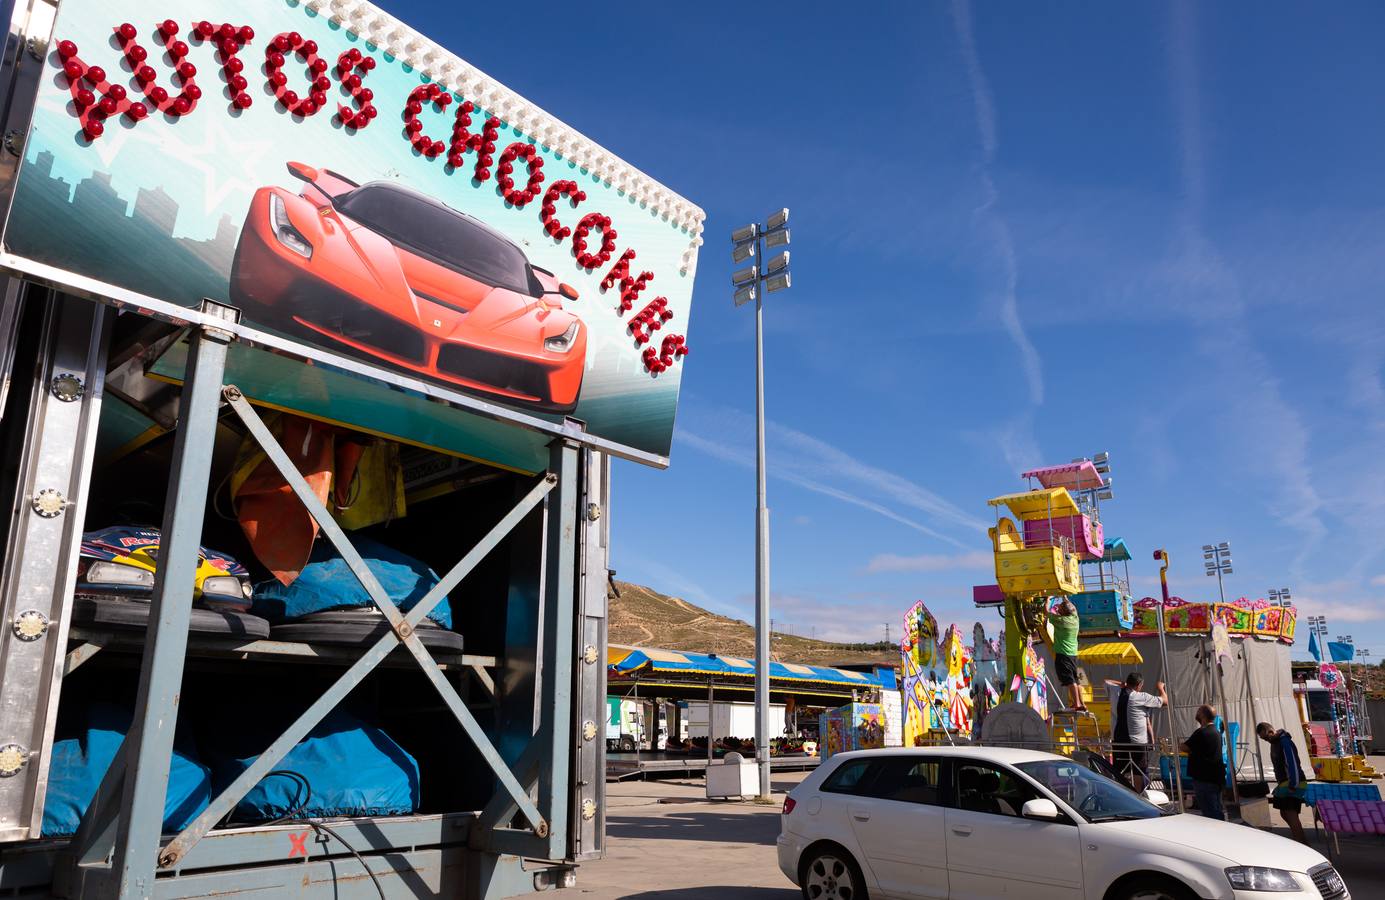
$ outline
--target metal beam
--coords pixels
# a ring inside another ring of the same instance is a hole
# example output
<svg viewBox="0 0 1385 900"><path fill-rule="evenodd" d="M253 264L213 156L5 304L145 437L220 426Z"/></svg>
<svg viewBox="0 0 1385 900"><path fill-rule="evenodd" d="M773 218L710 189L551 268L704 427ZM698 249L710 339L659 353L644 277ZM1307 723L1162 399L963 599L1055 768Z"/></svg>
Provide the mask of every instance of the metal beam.
<svg viewBox="0 0 1385 900"><path fill-rule="evenodd" d="M142 662L133 723L124 745L125 780L113 860L121 897L152 897L154 870L164 816L165 800L191 614L229 335L214 328L193 331L169 479L168 500L162 525L161 549L150 610L148 643Z"/></svg>

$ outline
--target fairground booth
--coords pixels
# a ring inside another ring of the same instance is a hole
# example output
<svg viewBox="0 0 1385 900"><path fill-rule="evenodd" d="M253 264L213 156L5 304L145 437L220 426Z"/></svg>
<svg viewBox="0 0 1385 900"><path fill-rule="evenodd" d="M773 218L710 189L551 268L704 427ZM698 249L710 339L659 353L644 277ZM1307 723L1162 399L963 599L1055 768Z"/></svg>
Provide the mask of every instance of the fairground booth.
<svg viewBox="0 0 1385 900"><path fill-rule="evenodd" d="M697 207L436 43L364 0L38 0L0 5L8 29L3 64L0 284L0 541L0 894L31 896L438 896L496 899L573 882L577 864L603 853L606 590L612 457L662 469L669 461L703 213Z"/></svg>

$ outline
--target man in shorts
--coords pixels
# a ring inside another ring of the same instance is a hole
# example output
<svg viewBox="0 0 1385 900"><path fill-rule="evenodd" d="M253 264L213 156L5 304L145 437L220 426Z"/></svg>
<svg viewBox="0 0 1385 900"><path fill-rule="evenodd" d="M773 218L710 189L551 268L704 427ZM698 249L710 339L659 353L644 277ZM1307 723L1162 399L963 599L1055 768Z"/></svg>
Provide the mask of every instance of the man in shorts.
<svg viewBox="0 0 1385 900"><path fill-rule="evenodd" d="M1277 809L1296 840L1308 844L1300 817L1306 797L1307 780L1300 763L1299 753L1290 733L1262 721L1256 728L1257 736L1269 744L1272 764L1277 785L1268 802Z"/></svg>
<svg viewBox="0 0 1385 900"><path fill-rule="evenodd" d="M1143 791L1148 782L1149 751L1153 741L1153 730L1147 711L1168 705L1168 698L1163 681L1157 684L1158 697L1142 691L1144 680L1142 674L1133 671L1127 677L1118 699L1115 716L1114 763L1118 772L1128 779L1135 791Z"/></svg>
<svg viewBox="0 0 1385 900"><path fill-rule="evenodd" d="M1068 691L1070 709L1077 711L1086 711L1079 684L1077 659L1080 618L1076 608L1066 596L1049 616L1053 629L1053 645L1056 673L1060 685Z"/></svg>

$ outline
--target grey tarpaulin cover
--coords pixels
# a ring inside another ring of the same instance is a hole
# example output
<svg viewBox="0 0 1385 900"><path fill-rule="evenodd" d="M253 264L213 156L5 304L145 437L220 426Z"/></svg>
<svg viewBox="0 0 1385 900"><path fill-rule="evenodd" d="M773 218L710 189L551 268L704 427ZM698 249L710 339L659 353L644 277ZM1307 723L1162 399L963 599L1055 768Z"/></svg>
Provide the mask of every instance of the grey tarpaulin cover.
<svg viewBox="0 0 1385 900"><path fill-rule="evenodd" d="M1288 731L1296 742L1308 777L1313 778L1294 696L1290 662L1290 644L1246 638L1232 640L1233 656L1222 664L1225 699L1222 715L1229 721L1242 722L1242 747L1237 748L1236 768L1242 781L1258 778L1254 724L1247 699L1246 666L1248 660L1256 717ZM1167 681L1174 696L1174 732L1180 743L1195 730L1194 712L1202 703L1216 704L1216 685L1209 662L1213 647L1210 636L1167 635L1169 677L1164 674L1157 637L1139 637L1131 639L1145 660L1138 666L1083 665L1098 701L1105 696L1100 686L1104 679L1121 680L1131 671L1140 671L1146 680L1146 690L1153 692L1156 681ZM1266 779L1273 779L1267 745L1259 748ZM1159 738L1167 737L1168 721L1161 713L1154 722ZM1044 646L1046 661L1052 657ZM1059 708L1051 699L1050 709Z"/></svg>

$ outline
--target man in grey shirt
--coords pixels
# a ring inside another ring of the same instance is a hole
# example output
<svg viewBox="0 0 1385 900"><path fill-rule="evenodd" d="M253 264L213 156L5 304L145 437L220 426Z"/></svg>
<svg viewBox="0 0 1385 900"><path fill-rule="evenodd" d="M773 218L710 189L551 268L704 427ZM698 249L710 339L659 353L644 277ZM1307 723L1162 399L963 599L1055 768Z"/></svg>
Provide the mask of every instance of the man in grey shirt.
<svg viewBox="0 0 1385 900"><path fill-rule="evenodd" d="M1153 731L1148 716L1148 710L1166 706L1168 699L1164 683L1157 683L1158 697L1143 691L1144 678L1139 672L1132 672L1127 677L1120 694L1115 712L1115 764L1118 771L1130 779L1132 787L1141 792L1147 783L1149 749L1153 741Z"/></svg>

